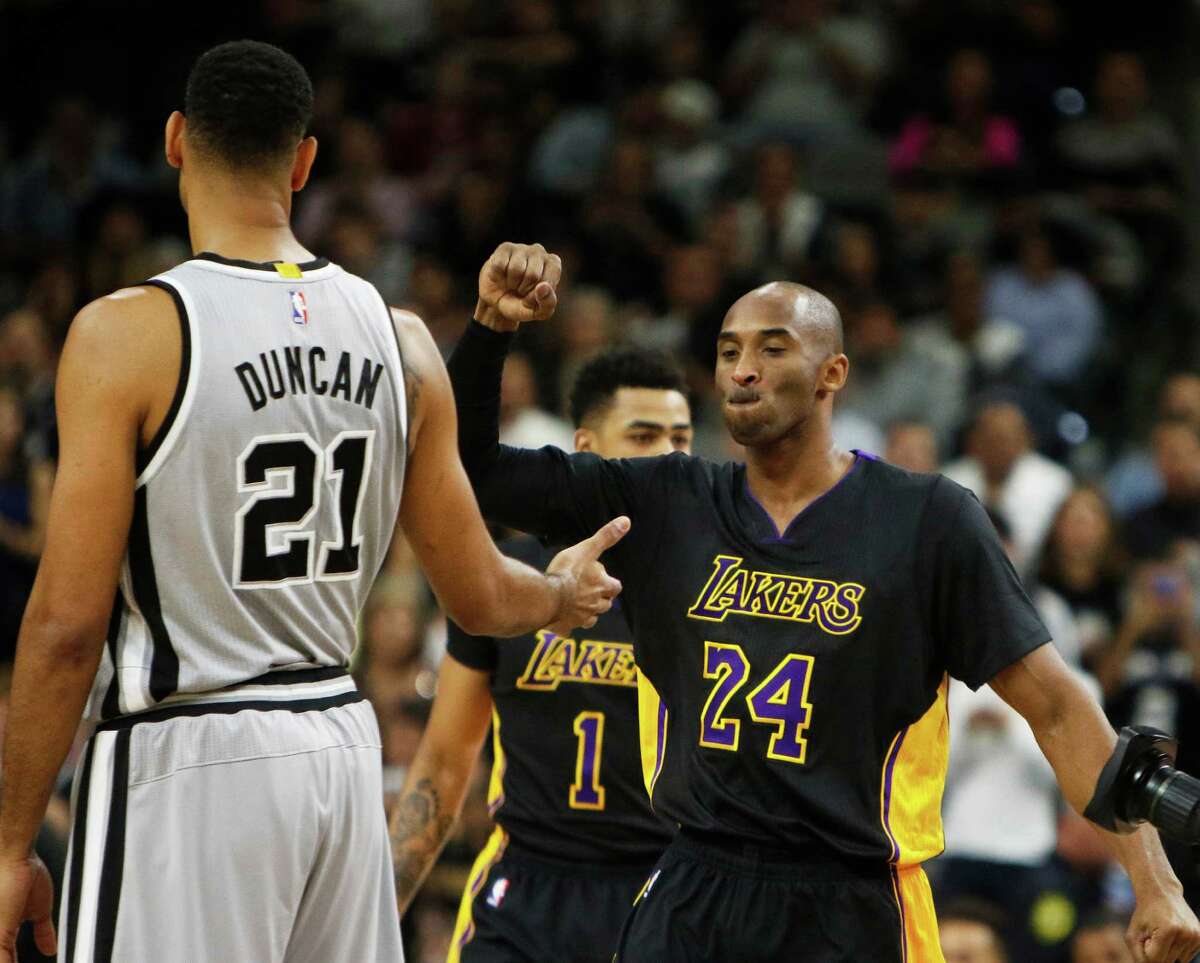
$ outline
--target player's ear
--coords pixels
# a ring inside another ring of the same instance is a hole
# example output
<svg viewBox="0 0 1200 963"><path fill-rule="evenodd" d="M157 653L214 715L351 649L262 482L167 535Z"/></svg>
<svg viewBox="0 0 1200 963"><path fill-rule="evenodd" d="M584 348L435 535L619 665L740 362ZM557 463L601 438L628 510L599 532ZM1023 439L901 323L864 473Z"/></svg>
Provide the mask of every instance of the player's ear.
<svg viewBox="0 0 1200 963"><path fill-rule="evenodd" d="M171 113L166 122L164 143L165 155L168 164L172 167L178 169L182 167L183 160L182 149L182 140L186 125L186 119L180 111L176 110Z"/></svg>
<svg viewBox="0 0 1200 963"><path fill-rule="evenodd" d="M595 451L596 440L595 433L592 429L581 427L575 430L574 435L574 445L576 451L587 452Z"/></svg>
<svg viewBox="0 0 1200 963"><path fill-rule="evenodd" d="M831 356L822 362L818 378L818 394L835 393L843 387L848 377L849 361L845 354L839 353Z"/></svg>
<svg viewBox="0 0 1200 963"><path fill-rule="evenodd" d="M304 138L299 144L291 174L291 188L294 193L303 189L307 182L317 153L317 139L311 135Z"/></svg>

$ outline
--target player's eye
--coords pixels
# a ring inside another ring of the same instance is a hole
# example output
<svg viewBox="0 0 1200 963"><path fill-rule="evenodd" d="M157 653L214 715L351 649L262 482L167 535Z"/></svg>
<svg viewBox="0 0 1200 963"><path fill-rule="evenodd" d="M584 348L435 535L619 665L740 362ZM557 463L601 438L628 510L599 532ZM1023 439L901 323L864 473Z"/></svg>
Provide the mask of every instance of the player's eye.
<svg viewBox="0 0 1200 963"><path fill-rule="evenodd" d="M719 355L722 360L732 360L736 358L737 354L736 349L730 348L720 350Z"/></svg>
<svg viewBox="0 0 1200 963"><path fill-rule="evenodd" d="M763 349L764 353L771 356L779 356L786 352L782 346L770 345Z"/></svg>
<svg viewBox="0 0 1200 963"><path fill-rule="evenodd" d="M648 446L654 443L655 437L652 433L642 433L631 435L631 441L635 444L641 446Z"/></svg>
<svg viewBox="0 0 1200 963"><path fill-rule="evenodd" d="M672 437L672 444L675 449L681 450L687 447L690 442L690 437L685 434L681 434Z"/></svg>

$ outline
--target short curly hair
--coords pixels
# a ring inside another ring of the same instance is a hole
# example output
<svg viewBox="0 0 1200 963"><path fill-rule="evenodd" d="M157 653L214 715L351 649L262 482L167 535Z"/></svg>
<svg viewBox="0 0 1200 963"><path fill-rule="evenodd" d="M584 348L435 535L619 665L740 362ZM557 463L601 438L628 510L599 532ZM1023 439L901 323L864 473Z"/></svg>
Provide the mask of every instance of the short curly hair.
<svg viewBox="0 0 1200 963"><path fill-rule="evenodd" d="M602 415L613 402L616 393L621 387L673 390L687 396L687 386L680 371L667 355L657 351L624 347L608 350L589 361L579 372L570 395L570 412L576 426L581 426L586 419Z"/></svg>
<svg viewBox="0 0 1200 963"><path fill-rule="evenodd" d="M295 58L275 45L249 40L223 43L200 55L187 80L184 111L190 135L199 148L234 169L247 169L279 161L304 137L313 113L313 88L307 72Z"/></svg>

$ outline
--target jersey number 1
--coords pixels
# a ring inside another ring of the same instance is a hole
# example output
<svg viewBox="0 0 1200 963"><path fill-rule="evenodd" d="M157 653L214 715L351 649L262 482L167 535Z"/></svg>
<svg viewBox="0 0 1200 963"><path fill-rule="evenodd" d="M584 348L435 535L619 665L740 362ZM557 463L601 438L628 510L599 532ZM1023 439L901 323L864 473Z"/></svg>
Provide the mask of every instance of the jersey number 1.
<svg viewBox="0 0 1200 963"><path fill-rule="evenodd" d="M575 779L569 791L569 806L574 809L601 810L605 809L605 789L600 783L600 770L605 720L604 713L597 711L583 711L574 719L573 730L578 739Z"/></svg>
<svg viewBox="0 0 1200 963"><path fill-rule="evenodd" d="M238 491L252 495L236 514L233 579L235 588L258 588L311 582L315 579L325 581L349 579L359 575L360 515L373 452L375 430L341 431L324 450L307 434L270 435L252 439L237 461ZM321 496L326 483L336 488L337 499L335 515L337 538L320 543L319 558L313 522L321 507Z"/></svg>

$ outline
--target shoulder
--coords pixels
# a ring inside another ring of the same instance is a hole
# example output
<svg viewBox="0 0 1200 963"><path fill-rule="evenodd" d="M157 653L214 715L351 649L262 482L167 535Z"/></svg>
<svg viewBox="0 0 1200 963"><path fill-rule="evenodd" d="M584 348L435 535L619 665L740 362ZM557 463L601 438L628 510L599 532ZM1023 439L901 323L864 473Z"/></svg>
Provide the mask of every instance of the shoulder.
<svg viewBox="0 0 1200 963"><path fill-rule="evenodd" d="M949 532L960 528L964 506L975 498L969 489L942 474L912 472L873 458L865 464L867 490L871 491L874 502L881 505L888 518L895 520L906 518L913 520L918 527L922 541L928 545L936 544Z"/></svg>
<svg viewBox="0 0 1200 963"><path fill-rule="evenodd" d="M179 352L181 340L179 314L172 295L164 289L149 284L120 290L91 302L78 312L70 327L63 353L64 362L85 361L91 370L101 370L111 378L124 372L135 378L161 371L164 356Z"/></svg>

